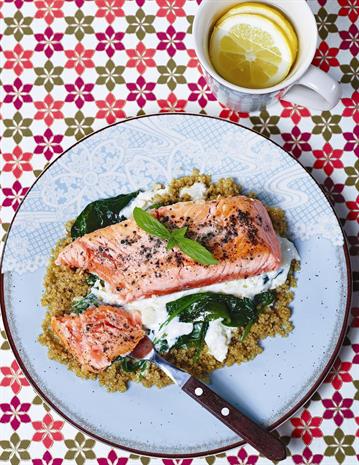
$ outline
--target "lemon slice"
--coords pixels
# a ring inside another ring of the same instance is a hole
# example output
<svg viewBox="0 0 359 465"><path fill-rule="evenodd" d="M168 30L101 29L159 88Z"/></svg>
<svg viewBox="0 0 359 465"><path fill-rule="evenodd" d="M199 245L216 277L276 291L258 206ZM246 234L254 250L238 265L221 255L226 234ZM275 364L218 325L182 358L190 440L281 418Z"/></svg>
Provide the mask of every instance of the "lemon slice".
<svg viewBox="0 0 359 465"><path fill-rule="evenodd" d="M237 14L228 17L215 26L210 38L209 51L210 58L215 69L226 80L239 86L250 88L264 88L273 86L283 80L288 74L293 62L292 53L288 40L282 29L273 21L261 15L249 14Z"/></svg>
<svg viewBox="0 0 359 465"><path fill-rule="evenodd" d="M221 22L229 17L234 15L243 13L256 14L260 14L273 21L281 28L287 37L289 42L293 57L293 63L295 59L298 51L298 39L295 31L290 21L286 18L284 14L277 9L268 5L262 3L248 2L244 2L232 8L225 13L218 21L216 25L219 26Z"/></svg>

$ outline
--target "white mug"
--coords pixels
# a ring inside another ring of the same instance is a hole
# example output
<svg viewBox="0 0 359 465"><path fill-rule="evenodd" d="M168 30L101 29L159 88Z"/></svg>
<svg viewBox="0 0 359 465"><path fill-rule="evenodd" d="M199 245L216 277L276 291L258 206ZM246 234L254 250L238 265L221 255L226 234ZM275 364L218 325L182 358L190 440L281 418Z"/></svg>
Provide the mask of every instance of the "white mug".
<svg viewBox="0 0 359 465"><path fill-rule="evenodd" d="M203 0L194 19L193 32L196 53L201 65L210 88L218 100L228 107L239 112L249 112L259 110L283 98L298 104L317 110L329 110L337 104L341 96L340 84L326 73L311 65L315 54L318 37L318 31L314 15L310 8L305 0L260 0L260 2L276 7L286 15L294 27L298 36L299 48L297 59L288 76L277 85L262 89L252 89L238 86L227 81L216 72L210 61L208 51L209 37L214 24L230 7L243 3L244 0Z"/></svg>

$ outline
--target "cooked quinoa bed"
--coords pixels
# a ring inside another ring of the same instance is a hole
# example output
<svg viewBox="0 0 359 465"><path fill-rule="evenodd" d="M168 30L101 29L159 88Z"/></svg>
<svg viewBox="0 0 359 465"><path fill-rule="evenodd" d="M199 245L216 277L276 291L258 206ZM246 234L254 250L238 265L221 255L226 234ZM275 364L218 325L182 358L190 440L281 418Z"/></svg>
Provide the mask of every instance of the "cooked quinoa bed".
<svg viewBox="0 0 359 465"><path fill-rule="evenodd" d="M49 358L60 362L66 365L79 376L83 378L93 379L97 378L101 385L105 386L109 391L125 391L129 381L141 382L145 387L157 386L162 388L172 382L159 368L152 364L143 372L126 372L121 368L121 364L116 362L101 373L84 373L76 360L65 348L49 327L52 315L62 315L71 311L71 305L74 298L86 295L90 287L86 282L87 272L56 266L54 262L60 251L72 241L69 231L71 223L66 224L67 235L58 242L52 252L44 281L44 291L42 303L48 309L42 325L43 331L39 338L40 343L47 346ZM197 376L205 379L209 373L218 368L231 365L252 359L263 351L259 342L269 336L273 337L277 335L286 336L293 328L290 318L291 314L290 304L294 296L292 290L296 285L294 274L299 268L299 262L293 261L285 284L275 289L276 299L271 308L267 308L259 317L258 321L254 324L246 338L241 343L240 338L243 330L239 328L234 332L225 361L221 363L209 354L206 347L201 353L199 359L194 362L194 348L184 349L171 349L166 357L177 365ZM158 196L153 201L168 204L183 200L190 200L187 196L180 198L180 190L186 186L191 186L196 182L203 182L207 187L207 199L213 199L240 194L241 188L231 178L221 179L215 183L211 182L211 177L194 170L192 175L173 180L169 187L169 193L163 196ZM273 223L274 228L279 235L286 236L287 228L284 212L277 208L267 208ZM249 195L255 198L255 193Z"/></svg>

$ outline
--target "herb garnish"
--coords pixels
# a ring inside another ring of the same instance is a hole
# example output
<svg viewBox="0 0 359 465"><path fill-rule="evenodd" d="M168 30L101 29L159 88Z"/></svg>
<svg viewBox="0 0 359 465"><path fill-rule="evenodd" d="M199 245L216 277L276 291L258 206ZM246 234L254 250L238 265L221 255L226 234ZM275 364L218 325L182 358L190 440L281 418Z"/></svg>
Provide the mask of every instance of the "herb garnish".
<svg viewBox="0 0 359 465"><path fill-rule="evenodd" d="M198 242L186 237L187 227L179 228L170 231L159 221L146 211L138 207L136 207L133 212L133 216L138 226L146 232L151 235L167 241L167 249L170 250L174 247L177 246L183 253L197 262L204 265L218 264L218 260L212 255L213 254Z"/></svg>

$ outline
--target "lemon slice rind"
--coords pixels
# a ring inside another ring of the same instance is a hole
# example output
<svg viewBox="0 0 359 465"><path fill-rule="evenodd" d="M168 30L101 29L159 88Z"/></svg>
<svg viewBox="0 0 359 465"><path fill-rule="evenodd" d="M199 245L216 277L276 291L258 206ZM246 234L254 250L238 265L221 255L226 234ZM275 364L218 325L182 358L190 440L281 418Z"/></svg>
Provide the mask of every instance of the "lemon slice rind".
<svg viewBox="0 0 359 465"><path fill-rule="evenodd" d="M298 50L298 41L296 33L292 25L285 15L276 8L274 8L269 5L256 3L257 2L244 2L234 7L229 10L217 21L216 26L218 26L225 20L229 17L238 14L259 14L268 18L275 22L283 31L287 37L289 42L292 53L292 58L294 63Z"/></svg>
<svg viewBox="0 0 359 465"><path fill-rule="evenodd" d="M293 62L292 53L288 40L282 29L273 21L261 15L240 13L236 15L230 15L215 26L210 39L209 52L212 63L219 74L226 80L242 87L259 88L272 87L284 79L288 74ZM246 57L241 60L240 55ZM256 56L262 54L262 57ZM251 50L255 50L252 54ZM267 53L267 57L263 57Z"/></svg>

